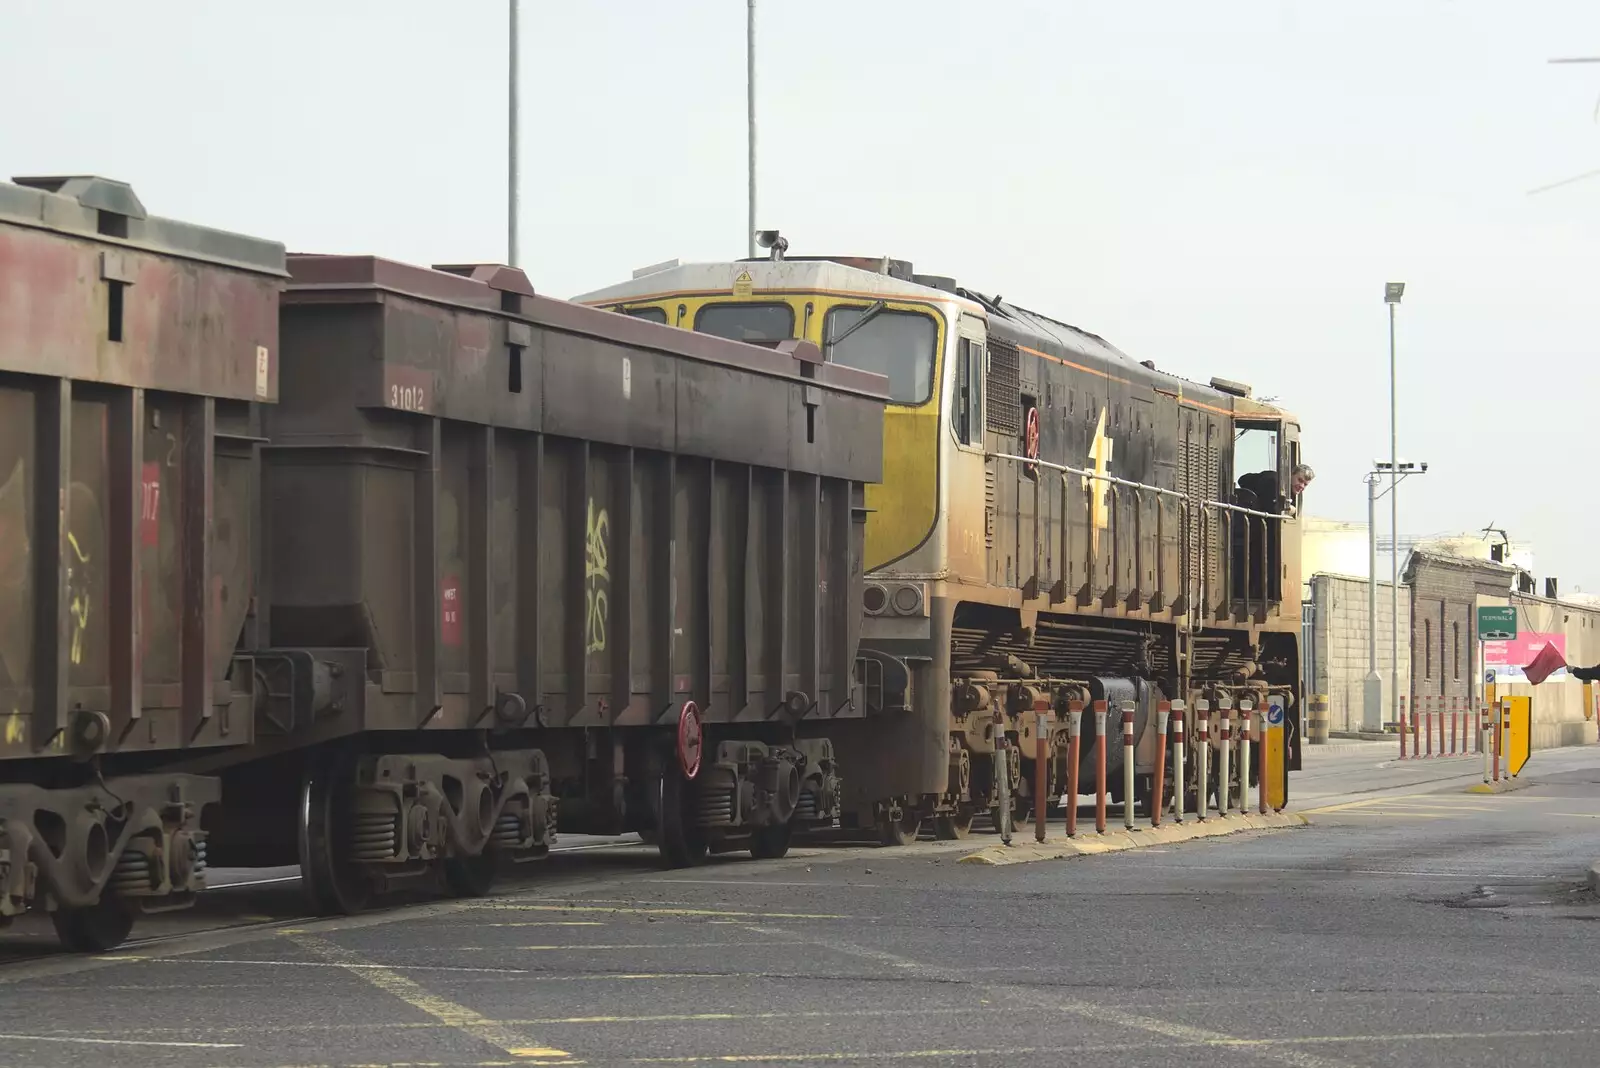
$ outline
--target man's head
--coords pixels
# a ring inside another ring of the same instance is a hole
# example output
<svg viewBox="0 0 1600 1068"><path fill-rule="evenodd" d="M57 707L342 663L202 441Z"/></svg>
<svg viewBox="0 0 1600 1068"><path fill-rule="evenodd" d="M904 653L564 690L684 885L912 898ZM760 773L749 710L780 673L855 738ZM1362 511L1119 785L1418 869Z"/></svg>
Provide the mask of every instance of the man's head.
<svg viewBox="0 0 1600 1068"><path fill-rule="evenodd" d="M1314 471L1307 465L1299 464L1294 469L1292 479L1292 494L1297 496L1302 493L1315 477Z"/></svg>

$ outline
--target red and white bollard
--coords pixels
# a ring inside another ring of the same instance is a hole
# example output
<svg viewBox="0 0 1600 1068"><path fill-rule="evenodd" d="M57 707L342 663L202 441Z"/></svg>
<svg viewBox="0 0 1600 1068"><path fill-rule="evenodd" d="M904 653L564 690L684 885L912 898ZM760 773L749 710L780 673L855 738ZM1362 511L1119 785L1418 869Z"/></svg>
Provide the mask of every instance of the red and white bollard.
<svg viewBox="0 0 1600 1068"><path fill-rule="evenodd" d="M1478 726L1478 742L1479 752L1483 759L1483 779L1485 783L1490 783L1492 775L1492 747L1489 742L1489 734L1491 726L1491 717L1490 707L1486 705L1481 708Z"/></svg>
<svg viewBox="0 0 1600 1068"><path fill-rule="evenodd" d="M1264 816L1268 811L1267 787L1268 767L1266 740L1266 710L1264 709L1255 716L1256 732L1258 791L1258 812Z"/></svg>
<svg viewBox="0 0 1600 1068"><path fill-rule="evenodd" d="M1430 697L1422 697L1423 721L1423 731L1426 748L1425 756L1430 758L1434 755L1433 740L1434 699Z"/></svg>
<svg viewBox="0 0 1600 1068"><path fill-rule="evenodd" d="M1251 733L1254 706L1253 701L1246 699L1238 702L1238 734L1239 756L1238 765L1240 781L1238 796L1238 809L1241 815L1247 813L1249 808L1249 775L1252 764Z"/></svg>
<svg viewBox="0 0 1600 1068"><path fill-rule="evenodd" d="M1211 713L1209 700L1201 699L1196 702L1198 737L1196 749L1197 763L1197 818L1202 821L1206 820L1210 810L1209 787L1209 775L1212 751L1209 734Z"/></svg>
<svg viewBox="0 0 1600 1068"><path fill-rule="evenodd" d="M1042 843L1046 840L1047 822L1047 803L1051 733L1048 708L1036 705L1036 740L1034 797L1035 803L1035 841Z"/></svg>
<svg viewBox="0 0 1600 1068"><path fill-rule="evenodd" d="M1220 743L1220 753L1217 790L1219 814L1225 818L1228 814L1232 800L1230 780L1232 701L1230 697L1221 697L1218 701L1221 722L1219 739Z"/></svg>
<svg viewBox="0 0 1600 1068"><path fill-rule="evenodd" d="M1068 703L1068 725L1069 741L1067 765L1066 804L1066 833L1068 837L1075 837L1077 830L1078 802L1080 783L1080 739L1084 706L1081 700L1073 700Z"/></svg>
<svg viewBox="0 0 1600 1068"><path fill-rule="evenodd" d="M1106 700L1102 699L1094 701L1096 764L1096 829L1098 834L1104 834L1106 830L1107 810L1107 781L1106 736L1108 709Z"/></svg>
<svg viewBox="0 0 1600 1068"><path fill-rule="evenodd" d="M1186 702L1180 699L1172 701L1170 706L1173 737L1172 741L1173 759L1174 821L1179 824L1184 823L1185 791L1185 758L1187 743L1187 737L1184 725Z"/></svg>
<svg viewBox="0 0 1600 1068"><path fill-rule="evenodd" d="M1402 698L1400 706L1397 710L1398 733L1399 737L1400 753L1399 759L1403 761L1407 759L1408 748L1407 743L1407 736L1408 728L1404 698Z"/></svg>
<svg viewBox="0 0 1600 1068"><path fill-rule="evenodd" d="M1135 701L1123 701L1121 707L1121 712L1123 735L1123 788L1124 796L1123 811L1125 830L1135 830L1134 817L1135 772L1134 735Z"/></svg>
<svg viewBox="0 0 1600 1068"><path fill-rule="evenodd" d="M1165 700L1160 700L1157 707L1157 729L1155 739L1155 762L1153 779L1150 817L1152 827L1160 826L1165 790L1165 775L1166 753L1171 712L1171 703Z"/></svg>

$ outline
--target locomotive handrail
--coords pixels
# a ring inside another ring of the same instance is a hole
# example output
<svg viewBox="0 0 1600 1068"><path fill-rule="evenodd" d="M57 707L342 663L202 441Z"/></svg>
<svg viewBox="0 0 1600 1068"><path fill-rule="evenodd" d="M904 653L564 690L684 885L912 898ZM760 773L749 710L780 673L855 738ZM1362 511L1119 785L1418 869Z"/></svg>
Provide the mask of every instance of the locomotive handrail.
<svg viewBox="0 0 1600 1068"><path fill-rule="evenodd" d="M1076 475L1099 481L1187 501L1192 500L1188 495L1175 491L1055 463L1007 453L986 453L986 459L1005 459L1041 467L1067 475ZM1278 513L1270 513L1224 502L1206 500L1202 498L1199 503L1204 507L1211 507L1265 519L1284 519L1285 515Z"/></svg>

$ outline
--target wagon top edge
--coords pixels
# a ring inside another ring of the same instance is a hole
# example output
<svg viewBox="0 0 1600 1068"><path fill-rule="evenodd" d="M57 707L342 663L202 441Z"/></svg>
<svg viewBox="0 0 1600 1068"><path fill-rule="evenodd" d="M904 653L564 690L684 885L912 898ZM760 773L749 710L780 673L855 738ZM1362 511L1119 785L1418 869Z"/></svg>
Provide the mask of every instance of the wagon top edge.
<svg viewBox="0 0 1600 1068"><path fill-rule="evenodd" d="M282 243L191 223L149 215L130 184L93 175L26 176L0 183L0 224L54 232L64 236L260 274L287 278L286 249Z"/></svg>
<svg viewBox="0 0 1600 1068"><path fill-rule="evenodd" d="M825 389L857 394L888 404L889 380L882 375L824 361L820 349L812 342L788 340L771 346L751 344L652 323L633 317L536 294L522 269L499 264L468 264L421 267L370 255L330 255L295 252L286 257L291 281L282 301L287 305L367 301L377 292L525 323L535 327L622 346L796 380Z"/></svg>

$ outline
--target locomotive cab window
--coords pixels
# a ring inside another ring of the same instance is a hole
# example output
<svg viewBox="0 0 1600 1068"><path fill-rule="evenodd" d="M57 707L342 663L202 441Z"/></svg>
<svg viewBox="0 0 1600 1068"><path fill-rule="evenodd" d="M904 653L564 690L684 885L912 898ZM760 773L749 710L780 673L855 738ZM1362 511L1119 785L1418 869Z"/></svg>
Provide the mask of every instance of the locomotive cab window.
<svg viewBox="0 0 1600 1068"><path fill-rule="evenodd" d="M663 325L667 324L668 320L666 311L662 308L650 306L638 306L634 307L617 309L630 316Z"/></svg>
<svg viewBox="0 0 1600 1068"><path fill-rule="evenodd" d="M922 313L887 309L881 303L868 306L836 306L827 312L822 327L828 361L880 374L888 378L891 400L900 405L920 405L930 399L938 333L934 318Z"/></svg>
<svg viewBox="0 0 1600 1068"><path fill-rule="evenodd" d="M962 338L960 342L952 399L951 420L958 442L964 445L980 446L982 441L984 404L983 387L985 350L982 342Z"/></svg>
<svg viewBox="0 0 1600 1068"><path fill-rule="evenodd" d="M1234 511L1229 519L1234 597L1253 601L1281 599L1282 555L1281 550L1282 520L1261 515L1279 516L1285 513L1291 491L1283 477L1280 451L1283 439L1281 424L1274 420L1253 421L1241 419L1235 422L1229 502L1246 511Z"/></svg>
<svg viewBox="0 0 1600 1068"><path fill-rule="evenodd" d="M758 343L788 340L794 336L795 311L786 303L755 303L723 302L705 305L696 313L694 324L694 331L738 341Z"/></svg>

